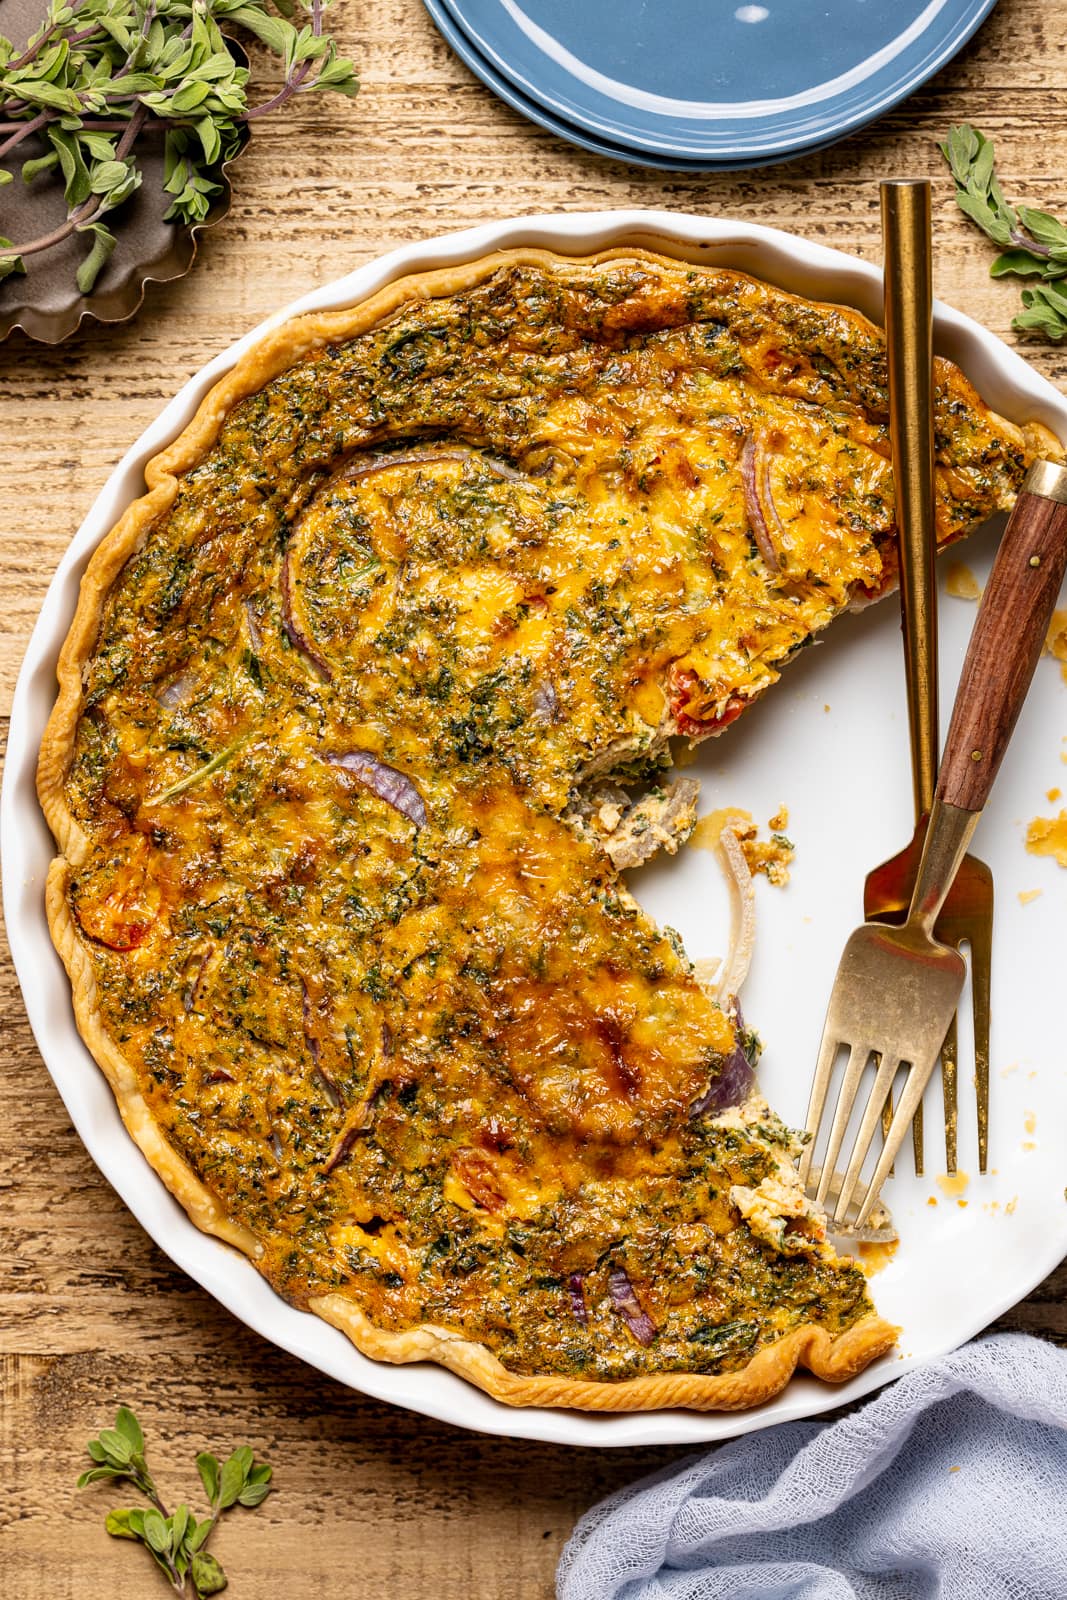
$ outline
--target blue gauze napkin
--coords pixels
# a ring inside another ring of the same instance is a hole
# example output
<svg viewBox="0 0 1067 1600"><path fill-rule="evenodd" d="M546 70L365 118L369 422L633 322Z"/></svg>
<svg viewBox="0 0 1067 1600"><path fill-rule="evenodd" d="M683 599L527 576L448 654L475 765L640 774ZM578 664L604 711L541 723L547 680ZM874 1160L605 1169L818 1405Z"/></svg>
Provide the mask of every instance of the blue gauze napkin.
<svg viewBox="0 0 1067 1600"><path fill-rule="evenodd" d="M648 1478L599 1504L580 1521L562 1556L558 1576L558 1600L928 1600L1067 1600L1067 1353L1024 1335L998 1335L973 1344L894 1383L853 1413L833 1423L791 1422L747 1436Z"/></svg>

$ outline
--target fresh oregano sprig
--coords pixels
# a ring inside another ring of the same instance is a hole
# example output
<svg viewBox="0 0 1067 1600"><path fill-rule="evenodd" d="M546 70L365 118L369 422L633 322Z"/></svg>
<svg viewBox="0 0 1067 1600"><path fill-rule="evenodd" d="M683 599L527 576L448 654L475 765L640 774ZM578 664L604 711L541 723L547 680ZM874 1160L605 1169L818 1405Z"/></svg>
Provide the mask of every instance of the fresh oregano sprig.
<svg viewBox="0 0 1067 1600"><path fill-rule="evenodd" d="M0 236L0 279L25 270L25 258L48 250L75 232L85 235L90 248L76 276L81 293L89 294L116 241L104 218L141 185L137 144L152 127L164 136L164 186L171 199L166 219L187 223L202 221L220 187L220 168L240 147L243 127L302 92L325 89L352 96L359 88L352 62L338 55L322 24L328 0L276 0L272 11L267 0L50 0L44 23L21 52L0 35L0 162L8 158L32 135L45 144L45 152L22 161L21 181L31 185L43 172L60 171L68 213L65 222L45 235L17 243ZM283 61L282 87L259 104L248 104L249 70L237 63L227 46L222 27L249 32ZM0 187L15 180L12 172L0 166Z"/></svg>
<svg viewBox="0 0 1067 1600"><path fill-rule="evenodd" d="M1067 337L1067 293L1051 285L1067 276L1067 227L1046 212L1023 205L1013 206L1006 200L995 171L993 143L969 123L952 128L941 149L955 180L957 204L1002 249L990 268L992 277L1014 275L1042 280L1022 290L1023 310L1014 317L1012 327L1019 331L1041 335L1055 342Z"/></svg>
<svg viewBox="0 0 1067 1600"><path fill-rule="evenodd" d="M196 1600L216 1594L227 1588L227 1578L219 1562L205 1547L221 1516L235 1505L253 1509L270 1493L271 1466L254 1461L253 1451L245 1445L236 1450L221 1464L211 1452L200 1452L195 1461L209 1504L209 1514L199 1520L183 1502L172 1515L167 1511L146 1463L144 1434L133 1412L123 1405L117 1412L114 1429L105 1429L87 1444L94 1465L78 1478L78 1488L103 1479L127 1480L149 1500L149 1507L114 1510L107 1515L105 1527L112 1536L142 1543L177 1595L191 1595Z"/></svg>

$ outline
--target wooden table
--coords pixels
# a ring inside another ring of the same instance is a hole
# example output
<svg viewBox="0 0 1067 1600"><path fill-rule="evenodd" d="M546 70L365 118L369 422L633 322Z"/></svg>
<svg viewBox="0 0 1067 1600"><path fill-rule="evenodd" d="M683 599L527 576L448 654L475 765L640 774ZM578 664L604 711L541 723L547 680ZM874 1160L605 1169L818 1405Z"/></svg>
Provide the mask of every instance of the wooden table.
<svg viewBox="0 0 1067 1600"><path fill-rule="evenodd" d="M51 574L87 507L126 446L203 361L280 304L402 242L513 213L655 205L779 225L875 260L879 255L878 178L929 173L934 178L938 292L1005 336L1017 297L1009 285L988 280L989 249L958 213L936 144L953 122L970 119L994 138L1009 194L1064 213L1067 145L1067 10L1061 0L1004 0L977 38L927 89L875 125L822 154L767 172L709 177L663 175L606 163L528 125L481 86L440 41L417 0L339 0L330 24L360 67L364 88L355 102L306 99L262 123L235 174L232 215L201 243L201 259L186 281L152 289L133 323L111 331L93 325L55 351L15 337L0 349L0 689L5 717L26 640ZM125 1497L73 1488L86 1438L110 1421L116 1401L133 1404L147 1427L160 1476L177 1498L195 1492L194 1452L249 1442L276 1467L277 1491L258 1513L234 1515L216 1540L236 1597L287 1596L523 1600L551 1595L556 1557L578 1514L606 1492L679 1455L672 1450L577 1451L470 1436L349 1393L248 1332L169 1264L126 1211L87 1157L37 1053L5 951L0 1080L0 1569L4 1594L24 1600L96 1600L121 1587L128 1600L166 1593L143 1553L104 1536L103 1511ZM1063 1268L1001 1322L1067 1342L1067 1271ZM1027 354L1054 382L1067 379L1067 350L1027 345Z"/></svg>

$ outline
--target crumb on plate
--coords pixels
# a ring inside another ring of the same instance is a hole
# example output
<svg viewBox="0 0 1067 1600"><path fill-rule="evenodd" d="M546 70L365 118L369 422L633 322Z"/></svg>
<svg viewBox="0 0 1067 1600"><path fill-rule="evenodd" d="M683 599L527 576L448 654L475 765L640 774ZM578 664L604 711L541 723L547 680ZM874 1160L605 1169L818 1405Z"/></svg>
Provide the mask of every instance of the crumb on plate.
<svg viewBox="0 0 1067 1600"><path fill-rule="evenodd" d="M1056 860L1060 866L1067 867L1067 810L1061 810L1056 818L1047 818L1037 817L1031 820L1027 828L1026 847L1029 852L1038 856L1049 856Z"/></svg>
<svg viewBox="0 0 1067 1600"><path fill-rule="evenodd" d="M961 561L953 561L948 565L946 584L946 591L950 596L964 600L975 601L979 599L982 591L973 573L967 565Z"/></svg>

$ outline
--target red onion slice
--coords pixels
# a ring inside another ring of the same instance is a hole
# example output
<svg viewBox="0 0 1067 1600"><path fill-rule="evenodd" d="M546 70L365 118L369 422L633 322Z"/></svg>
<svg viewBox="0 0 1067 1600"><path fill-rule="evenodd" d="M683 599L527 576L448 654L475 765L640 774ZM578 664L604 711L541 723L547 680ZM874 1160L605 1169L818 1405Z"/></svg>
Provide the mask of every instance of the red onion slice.
<svg viewBox="0 0 1067 1600"><path fill-rule="evenodd" d="M554 722L558 719L559 707L558 696L554 685L550 679L541 679L535 687L532 696L532 705L535 716L543 720Z"/></svg>
<svg viewBox="0 0 1067 1600"><path fill-rule="evenodd" d="M759 450L760 468L758 475L758 484L761 504L774 526L774 530L777 537L778 563L784 567L786 563L786 551L792 546L792 540L783 522L774 499L770 478L772 454L762 445Z"/></svg>
<svg viewBox="0 0 1067 1600"><path fill-rule="evenodd" d="M748 435L742 451L740 462L746 516L760 554L768 568L775 573L780 569L784 561L772 539L760 497L757 479L758 444L754 436Z"/></svg>
<svg viewBox="0 0 1067 1600"><path fill-rule="evenodd" d="M323 1169L324 1176L332 1174L350 1152L357 1138L363 1129L356 1126L350 1126L344 1130L336 1143Z"/></svg>
<svg viewBox="0 0 1067 1600"><path fill-rule="evenodd" d="M342 475L350 481L356 481L392 467L430 464L438 462L463 462L474 460L505 481L516 483L527 481L523 475L510 466L495 460L470 447L454 445L380 454L366 461L348 466Z"/></svg>
<svg viewBox="0 0 1067 1600"><path fill-rule="evenodd" d="M732 1002L735 1018L735 1044L733 1050L705 1092L690 1108L689 1116L692 1120L709 1113L717 1115L741 1104L748 1098L755 1078L754 1062L746 1053L743 1046L744 1020L739 1001L734 995Z"/></svg>
<svg viewBox="0 0 1067 1600"><path fill-rule="evenodd" d="M196 685L196 676L190 672L183 672L162 688L157 696L158 703L168 710L174 710L185 702Z"/></svg>
<svg viewBox="0 0 1067 1600"><path fill-rule="evenodd" d="M609 1292L613 1305L623 1318L636 1341L643 1346L650 1345L657 1332L655 1324L642 1308L626 1272L622 1269L613 1269L609 1276Z"/></svg>
<svg viewBox="0 0 1067 1600"><path fill-rule="evenodd" d="M374 1095L356 1104L349 1113L344 1126L322 1170L325 1175L330 1175L344 1161L351 1151L358 1137L367 1132L372 1125L376 1090Z"/></svg>
<svg viewBox="0 0 1067 1600"><path fill-rule="evenodd" d="M577 1322L584 1326L588 1324L588 1312L584 1296L583 1276L575 1272L567 1278L566 1284L571 1312Z"/></svg>
<svg viewBox="0 0 1067 1600"><path fill-rule="evenodd" d="M727 879L731 902L731 937L729 951L716 986L716 997L720 1004L739 993L748 975L756 934L756 908L753 878L735 828L727 825L720 834L718 852Z"/></svg>
<svg viewBox="0 0 1067 1600"><path fill-rule="evenodd" d="M250 602L246 599L243 603L243 607L251 646L254 653L258 655L262 652L263 641L259 621Z"/></svg>
<svg viewBox="0 0 1067 1600"><path fill-rule="evenodd" d="M419 790L407 776L381 761L369 752L357 749L340 754L324 756L327 763L348 772L354 779L412 822L418 828L425 827L428 817L426 807Z"/></svg>
<svg viewBox="0 0 1067 1600"><path fill-rule="evenodd" d="M284 633L292 646L324 681L330 682L333 676L331 668L295 617L293 605L292 559L293 537L289 538L283 557L280 576L282 623Z"/></svg>
<svg viewBox="0 0 1067 1600"><path fill-rule="evenodd" d="M190 1014L194 1010L199 994L200 988L208 966L212 952L210 948L205 950L183 994L183 1009L186 1014Z"/></svg>
<svg viewBox="0 0 1067 1600"><path fill-rule="evenodd" d="M302 979L302 1019L305 1038L313 1062L312 1076L320 1082L332 1106L336 1109L344 1104L338 1085L321 1064L321 1044L313 1029L313 1008L310 992L306 981Z"/></svg>

